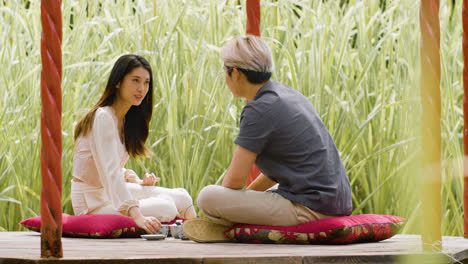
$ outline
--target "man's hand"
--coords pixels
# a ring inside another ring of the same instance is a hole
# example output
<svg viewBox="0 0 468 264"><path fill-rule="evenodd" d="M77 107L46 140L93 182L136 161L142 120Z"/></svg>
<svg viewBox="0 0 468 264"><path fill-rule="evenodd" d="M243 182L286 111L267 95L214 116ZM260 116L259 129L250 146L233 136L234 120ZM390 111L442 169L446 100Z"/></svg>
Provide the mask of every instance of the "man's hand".
<svg viewBox="0 0 468 264"><path fill-rule="evenodd" d="M248 190L261 191L265 191L270 188L276 184L276 182L272 181L268 178L262 173L260 173L260 174L247 188Z"/></svg>

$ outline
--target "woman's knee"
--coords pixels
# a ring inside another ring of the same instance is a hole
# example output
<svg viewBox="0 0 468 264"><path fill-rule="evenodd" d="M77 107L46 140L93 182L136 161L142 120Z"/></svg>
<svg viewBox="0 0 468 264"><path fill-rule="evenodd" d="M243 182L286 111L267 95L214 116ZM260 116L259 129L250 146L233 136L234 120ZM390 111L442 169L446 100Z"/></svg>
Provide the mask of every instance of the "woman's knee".
<svg viewBox="0 0 468 264"><path fill-rule="evenodd" d="M159 221L164 222L168 222L172 220L177 216L178 212L176 207L172 201L163 199L153 198L148 198L146 199L140 200L140 209L143 215L156 217Z"/></svg>
<svg viewBox="0 0 468 264"><path fill-rule="evenodd" d="M182 188L176 188L178 189L173 189L173 191L171 195L174 201L179 209L184 209L191 206L193 204L193 200L188 191Z"/></svg>

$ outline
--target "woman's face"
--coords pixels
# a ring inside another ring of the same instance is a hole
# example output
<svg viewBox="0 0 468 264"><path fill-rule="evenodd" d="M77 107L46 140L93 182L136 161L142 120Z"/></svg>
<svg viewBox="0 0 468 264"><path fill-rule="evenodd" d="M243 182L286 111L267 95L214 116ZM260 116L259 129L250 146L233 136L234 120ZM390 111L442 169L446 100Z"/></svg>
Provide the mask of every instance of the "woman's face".
<svg viewBox="0 0 468 264"><path fill-rule="evenodd" d="M141 104L147 93L149 88L150 78L149 72L143 67L139 67L134 69L130 72L126 74L122 81L116 86L117 90L117 96L120 101L131 106L137 106Z"/></svg>

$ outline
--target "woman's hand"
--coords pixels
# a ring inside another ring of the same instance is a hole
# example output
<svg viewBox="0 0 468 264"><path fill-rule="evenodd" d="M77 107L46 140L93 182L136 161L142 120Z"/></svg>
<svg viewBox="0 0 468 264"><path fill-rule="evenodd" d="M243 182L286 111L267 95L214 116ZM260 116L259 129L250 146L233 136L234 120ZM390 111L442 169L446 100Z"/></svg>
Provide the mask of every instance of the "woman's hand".
<svg viewBox="0 0 468 264"><path fill-rule="evenodd" d="M130 169L126 169L125 172L125 180L126 182L137 183L141 183L141 181L138 176L134 171Z"/></svg>
<svg viewBox="0 0 468 264"><path fill-rule="evenodd" d="M155 217L147 217L143 216L143 215L138 207L131 207L129 211L129 215L133 218L138 227L142 228L143 229L149 234L156 234L161 232L160 228L161 224Z"/></svg>
<svg viewBox="0 0 468 264"><path fill-rule="evenodd" d="M153 173L150 174L146 173L143 178L143 179L140 183L141 185L146 186L153 186L156 182L160 181L160 178L156 177Z"/></svg>
<svg viewBox="0 0 468 264"><path fill-rule="evenodd" d="M157 234L161 232L160 228L161 224L155 217L143 217L145 216L134 219L137 226L143 229L149 234Z"/></svg>

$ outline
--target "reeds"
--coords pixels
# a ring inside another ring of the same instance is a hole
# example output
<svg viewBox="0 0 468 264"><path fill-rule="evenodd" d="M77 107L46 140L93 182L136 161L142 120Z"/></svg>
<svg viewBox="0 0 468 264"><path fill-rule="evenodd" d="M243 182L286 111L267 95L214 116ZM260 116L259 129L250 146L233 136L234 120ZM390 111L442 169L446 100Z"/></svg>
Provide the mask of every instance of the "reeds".
<svg viewBox="0 0 468 264"><path fill-rule="evenodd" d="M418 1L403 0L395 1L357 0L340 5L339 1L317 1L285 0L281 1L262 1L262 15L261 32L272 48L275 64L273 79L292 86L309 98L334 138L352 183L354 214L368 213L393 214L408 218L405 233L419 232L419 208L421 171L419 167L420 146L419 47ZM162 178L161 186L187 188L195 200L201 187L220 182L231 159L241 110L245 102L232 96L224 84L224 75L218 49L231 37L245 33L245 7L243 1L195 1L116 1L64 1L62 9L63 19L63 78L62 82L63 104L63 211L72 215L69 189L72 175L73 129L76 122L97 100L102 92L110 70L117 57L125 53L135 53L145 56L153 66L155 90L155 106L148 145L154 153L153 157L143 160L131 160L127 166L140 174L151 171ZM0 230L21 230L18 221L39 214L40 174L40 138L39 134L40 102L40 1L13 1L0 4L0 60L2 67L0 77ZM443 235L463 235L462 129L463 125L462 101L461 3L443 2L441 4L442 117Z"/></svg>

